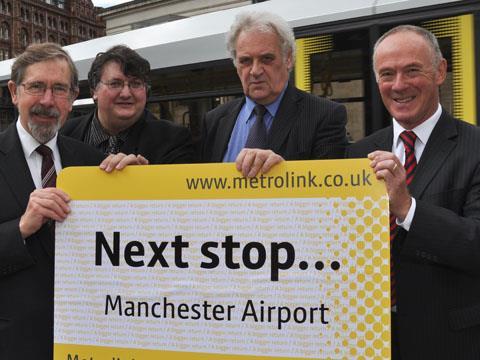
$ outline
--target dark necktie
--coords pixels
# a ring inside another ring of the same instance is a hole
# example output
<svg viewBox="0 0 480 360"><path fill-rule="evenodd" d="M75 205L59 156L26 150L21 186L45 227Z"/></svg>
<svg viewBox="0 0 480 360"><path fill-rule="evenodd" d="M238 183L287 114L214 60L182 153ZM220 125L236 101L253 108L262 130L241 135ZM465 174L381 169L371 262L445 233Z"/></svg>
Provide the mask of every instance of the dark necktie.
<svg viewBox="0 0 480 360"><path fill-rule="evenodd" d="M54 164L52 150L47 146L42 144L35 149L42 157L42 169L41 167L42 186L43 188L52 187L56 187L56 172Z"/></svg>
<svg viewBox="0 0 480 360"><path fill-rule="evenodd" d="M254 109L254 112L256 116L255 122L251 128L245 145L246 148L254 148L267 149L267 132L264 121L264 115L267 109L262 105L257 104Z"/></svg>
<svg viewBox="0 0 480 360"><path fill-rule="evenodd" d="M404 145L405 155L404 167L406 172L406 183L408 186L412 182L415 170L416 170L417 162L415 155L415 143L417 136L413 131L404 131L399 135ZM396 305L396 281L395 277L394 264L392 254L391 256L391 303L392 307ZM397 234L397 230L396 217L390 214L390 234L391 248L393 248L393 243Z"/></svg>
<svg viewBox="0 0 480 360"><path fill-rule="evenodd" d="M115 136L110 136L108 140L108 145L106 150L106 154L115 154L119 153L120 149L120 141L119 137Z"/></svg>

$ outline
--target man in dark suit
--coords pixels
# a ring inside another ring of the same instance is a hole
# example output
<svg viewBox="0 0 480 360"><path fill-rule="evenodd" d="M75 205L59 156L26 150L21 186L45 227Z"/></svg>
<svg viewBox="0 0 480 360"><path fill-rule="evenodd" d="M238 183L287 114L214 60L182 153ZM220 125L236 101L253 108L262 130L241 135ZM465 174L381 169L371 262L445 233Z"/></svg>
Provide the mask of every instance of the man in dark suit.
<svg viewBox="0 0 480 360"><path fill-rule="evenodd" d="M265 171L283 158L289 160L323 159L343 157L346 144L346 112L343 106L301 91L289 83L289 74L294 64L295 52L295 41L292 29L283 19L273 14L264 12L249 12L239 14L232 25L227 38L227 46L237 70L245 96L222 105L206 114L203 125L202 158L203 162L237 162L237 167L244 175L253 176L261 169ZM257 108L263 114L259 118L255 113ZM259 128L255 125L257 121L263 123ZM261 130L260 141L257 132Z"/></svg>
<svg viewBox="0 0 480 360"><path fill-rule="evenodd" d="M169 121L157 119L146 107L150 66L149 62L133 50L123 45L117 45L106 51L98 54L92 64L88 76L89 83L93 98L97 106L93 112L87 115L69 119L62 128L61 133L87 143L95 147L106 154L122 152L128 154L140 154L146 158L153 164L188 163L194 160L194 151L190 132L185 128Z"/></svg>
<svg viewBox="0 0 480 360"><path fill-rule="evenodd" d="M29 46L15 61L12 67L11 79L8 84L13 103L18 107L19 119L0 135L0 360L53 359L54 221L63 221L70 212L68 194L54 187L57 172L64 167L75 165L98 165L107 172L122 168L128 164L146 164L146 160L139 156L119 154L110 156L102 162L104 155L87 145L57 134L58 129L66 119L78 92L78 75L72 60L58 44L44 43Z"/></svg>
<svg viewBox="0 0 480 360"><path fill-rule="evenodd" d="M391 214L397 226L397 232L392 234L392 306L393 359L411 360L420 359L452 359L473 360L480 359L480 129L452 117L439 105L439 88L446 76L447 64L440 51L437 40L431 33L421 28L405 25L390 30L377 41L374 52L374 68L382 100L393 118L393 124L354 144L347 151L348 157L368 157L378 179L384 179L389 197Z"/></svg>

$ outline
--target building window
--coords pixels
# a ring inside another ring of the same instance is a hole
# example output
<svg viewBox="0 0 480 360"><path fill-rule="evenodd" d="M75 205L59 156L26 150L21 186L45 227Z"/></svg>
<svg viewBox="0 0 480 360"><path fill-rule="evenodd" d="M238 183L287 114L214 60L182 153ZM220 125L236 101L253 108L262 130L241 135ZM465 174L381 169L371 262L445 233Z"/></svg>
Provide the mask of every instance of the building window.
<svg viewBox="0 0 480 360"><path fill-rule="evenodd" d="M56 43L57 42L55 37L53 35L49 35L48 40L50 42Z"/></svg>
<svg viewBox="0 0 480 360"><path fill-rule="evenodd" d="M57 29L57 22L55 18L52 19L52 24L54 29Z"/></svg>
<svg viewBox="0 0 480 360"><path fill-rule="evenodd" d="M12 10L10 2L7 2L7 14L11 14Z"/></svg>
<svg viewBox="0 0 480 360"><path fill-rule="evenodd" d="M25 47L27 46L29 42L28 35L28 31L24 28L21 29L20 37L20 41L21 45Z"/></svg>
<svg viewBox="0 0 480 360"><path fill-rule="evenodd" d="M0 31L0 38L8 40L9 38L9 27L8 23L5 22L1 24Z"/></svg>
<svg viewBox="0 0 480 360"><path fill-rule="evenodd" d="M35 32L34 38L34 42L37 43L41 43L42 41L42 37L41 33L37 31L38 32Z"/></svg>
<svg viewBox="0 0 480 360"><path fill-rule="evenodd" d="M68 45L68 43L66 39L62 38L61 39L60 44L62 45L60 46L64 46Z"/></svg>
<svg viewBox="0 0 480 360"><path fill-rule="evenodd" d="M35 12L34 15L34 23L37 24L39 23L39 17L37 12Z"/></svg>
<svg viewBox="0 0 480 360"><path fill-rule="evenodd" d="M21 11L21 18L22 20L27 22L28 20L29 22L29 16L30 18L29 14L30 16L29 10L25 10L22 6Z"/></svg>

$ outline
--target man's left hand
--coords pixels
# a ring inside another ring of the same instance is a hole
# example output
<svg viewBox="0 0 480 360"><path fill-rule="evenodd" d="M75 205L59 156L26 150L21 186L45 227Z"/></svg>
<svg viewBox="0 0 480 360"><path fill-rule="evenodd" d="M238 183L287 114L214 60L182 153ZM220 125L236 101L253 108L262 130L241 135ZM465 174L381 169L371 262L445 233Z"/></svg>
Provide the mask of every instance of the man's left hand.
<svg viewBox="0 0 480 360"><path fill-rule="evenodd" d="M108 173L114 170L121 170L128 165L148 165L148 160L141 155L130 154L128 155L121 153L116 154L111 154L101 162L100 168Z"/></svg>
<svg viewBox="0 0 480 360"><path fill-rule="evenodd" d="M385 181L386 186L389 198L390 208L390 212L401 221L405 219L412 203L412 200L406 184L406 173L402 164L398 158L393 153L384 151L375 151L367 155L371 161L370 165L374 171L377 179L381 179Z"/></svg>

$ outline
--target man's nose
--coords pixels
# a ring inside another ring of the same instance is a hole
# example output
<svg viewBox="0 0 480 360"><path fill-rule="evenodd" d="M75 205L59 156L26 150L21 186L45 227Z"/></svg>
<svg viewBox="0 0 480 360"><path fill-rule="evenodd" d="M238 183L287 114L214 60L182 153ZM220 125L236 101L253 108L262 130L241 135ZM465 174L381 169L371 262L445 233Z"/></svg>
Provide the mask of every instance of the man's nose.
<svg viewBox="0 0 480 360"><path fill-rule="evenodd" d="M128 97L132 95L131 89L128 82L126 81L125 81L122 88L120 92L120 96L124 97Z"/></svg>
<svg viewBox="0 0 480 360"><path fill-rule="evenodd" d="M54 103L54 97L52 88L47 88L42 96L40 100L40 103L44 105L49 105Z"/></svg>
<svg viewBox="0 0 480 360"><path fill-rule="evenodd" d="M254 60L251 67L250 74L254 76L258 76L262 74L263 72L263 64L258 60Z"/></svg>
<svg viewBox="0 0 480 360"><path fill-rule="evenodd" d="M396 74L392 85L392 89L398 91L403 90L406 86L407 85L406 80L403 74L399 72L399 73Z"/></svg>

